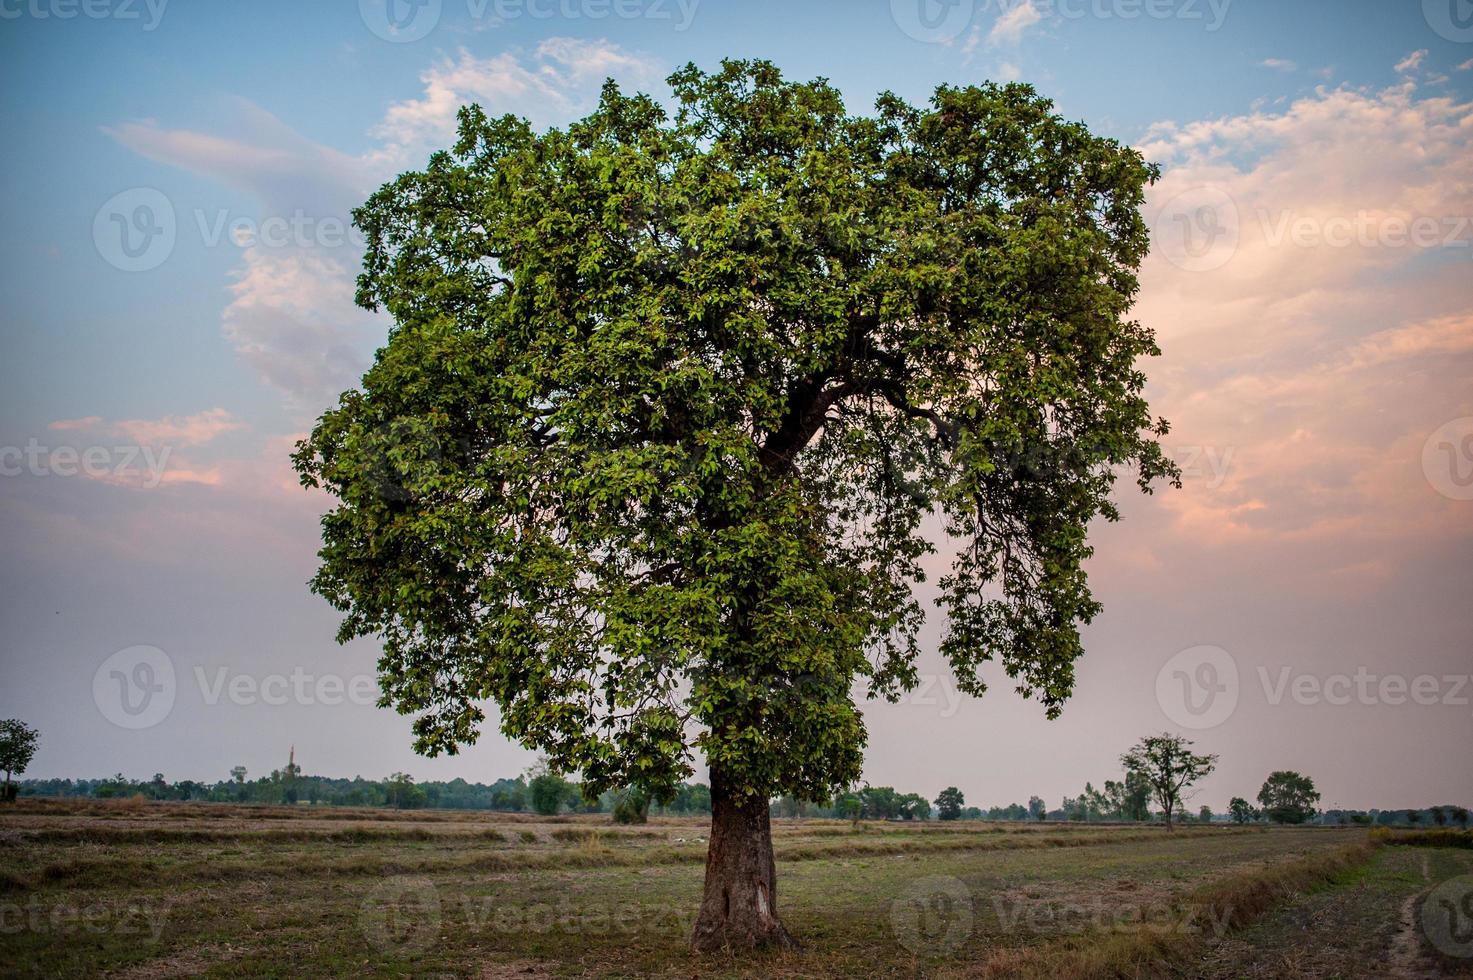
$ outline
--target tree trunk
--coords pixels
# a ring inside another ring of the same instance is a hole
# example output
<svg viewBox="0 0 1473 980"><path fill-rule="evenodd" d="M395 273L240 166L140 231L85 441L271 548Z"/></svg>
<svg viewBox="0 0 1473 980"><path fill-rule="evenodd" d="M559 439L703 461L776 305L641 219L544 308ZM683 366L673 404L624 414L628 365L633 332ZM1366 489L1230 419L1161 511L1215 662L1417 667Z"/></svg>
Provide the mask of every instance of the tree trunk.
<svg viewBox="0 0 1473 980"><path fill-rule="evenodd" d="M695 949L706 953L728 948L736 950L766 947L797 948L797 943L777 917L775 874L768 801L762 797L739 800L729 792L717 774L711 774L712 822L706 867L704 894L691 941Z"/></svg>

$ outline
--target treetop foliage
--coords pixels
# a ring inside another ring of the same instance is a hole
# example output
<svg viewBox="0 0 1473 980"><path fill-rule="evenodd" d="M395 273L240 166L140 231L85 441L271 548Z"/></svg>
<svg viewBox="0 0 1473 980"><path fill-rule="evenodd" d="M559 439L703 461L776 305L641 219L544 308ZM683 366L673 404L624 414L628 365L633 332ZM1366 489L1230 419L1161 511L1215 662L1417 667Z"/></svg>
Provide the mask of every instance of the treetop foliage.
<svg viewBox="0 0 1473 980"><path fill-rule="evenodd" d="M354 216L369 242L357 300L394 317L390 338L361 384L323 416L294 459L304 482L334 494L314 588L345 614L339 637L380 636L383 704L415 716L416 748L431 755L475 740L487 700L499 705L501 730L598 789L637 785L659 795L687 779L698 747L727 793L820 799L859 778L866 732L850 691L860 675L877 694L895 699L915 684L921 559L935 549L921 523L936 512L960 547L940 585L947 624L940 647L965 691L981 694L980 666L992 660L1054 716L1072 690L1080 627L1099 611L1083 572L1090 520L1118 517L1110 496L1119 469L1129 466L1141 488L1177 475L1156 441L1167 426L1149 414L1137 359L1158 353L1150 331L1128 318L1149 236L1139 208L1156 171L1133 150L1064 120L1028 85L941 86L925 108L882 94L872 116L851 116L828 82L789 83L769 63L728 61L709 75L690 65L670 76L675 111L607 82L595 112L565 128L535 132L525 120L462 108L456 145L381 188Z"/></svg>

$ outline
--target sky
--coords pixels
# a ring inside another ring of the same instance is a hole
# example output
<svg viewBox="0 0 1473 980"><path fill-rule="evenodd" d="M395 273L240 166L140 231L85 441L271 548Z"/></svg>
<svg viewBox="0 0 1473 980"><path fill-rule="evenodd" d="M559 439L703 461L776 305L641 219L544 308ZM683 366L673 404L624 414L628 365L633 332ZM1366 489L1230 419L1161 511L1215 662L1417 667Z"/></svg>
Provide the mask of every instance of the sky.
<svg viewBox="0 0 1473 980"><path fill-rule="evenodd" d="M1119 755L1144 733L1171 730L1221 758L1191 805L1253 796L1270 770L1297 769L1314 778L1326 807L1473 805L1473 574L1473 14L1466 0L1298 0L866 0L842 3L705 0L350 0L229 4L158 0L0 0L0 195L0 717L20 717L43 733L28 776L222 779L238 763L256 777L295 758L307 773L488 781L524 770L535 756L498 734L493 711L481 741L454 758L413 755L408 719L375 706L373 642L334 643L337 615L308 589L326 497L300 489L287 458L293 444L370 362L389 325L350 301L361 249L348 212L378 185L450 143L457 106L471 102L553 127L587 113L605 77L664 99L673 68L734 57L770 58L791 78L828 77L858 115L885 89L922 103L938 85L1021 79L1034 85L1066 116L1137 147L1163 170L1145 206L1154 235L1135 315L1156 331L1164 354L1145 364L1153 409L1173 424L1164 444L1184 470L1184 487L1143 497L1121 486L1123 521L1092 528L1091 582L1105 610L1087 630L1073 698L1054 722L999 677L981 700L961 696L936 655L937 623L925 630L921 687L901 704L868 704L867 780L933 796L949 784L983 807L1043 796L1049 805L1120 774Z"/></svg>

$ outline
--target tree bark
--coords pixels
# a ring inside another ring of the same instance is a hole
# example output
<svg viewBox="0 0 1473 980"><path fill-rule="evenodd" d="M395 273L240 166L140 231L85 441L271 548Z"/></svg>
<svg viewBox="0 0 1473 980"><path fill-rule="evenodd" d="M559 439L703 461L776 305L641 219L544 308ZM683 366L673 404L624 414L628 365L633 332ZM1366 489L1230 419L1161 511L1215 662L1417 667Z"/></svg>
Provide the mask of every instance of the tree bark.
<svg viewBox="0 0 1473 980"><path fill-rule="evenodd" d="M718 775L712 774L712 825L708 848L704 894L691 942L697 951L712 952L724 949L747 950L765 947L798 948L798 942L790 935L777 916L775 873L768 800L762 797L739 799L732 795Z"/></svg>

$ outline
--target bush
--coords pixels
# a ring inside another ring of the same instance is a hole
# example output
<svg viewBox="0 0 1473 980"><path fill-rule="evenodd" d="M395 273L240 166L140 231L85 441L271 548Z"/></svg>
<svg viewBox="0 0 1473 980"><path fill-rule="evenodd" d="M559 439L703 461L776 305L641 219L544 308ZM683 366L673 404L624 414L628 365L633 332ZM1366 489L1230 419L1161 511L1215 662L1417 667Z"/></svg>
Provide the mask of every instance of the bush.
<svg viewBox="0 0 1473 980"><path fill-rule="evenodd" d="M1393 831L1386 828L1377 828L1371 831L1371 838L1376 841L1390 845L1473 849L1473 831L1462 830Z"/></svg>
<svg viewBox="0 0 1473 980"><path fill-rule="evenodd" d="M650 800L647 794L637 788L629 788L619 791L615 795L612 811L613 822L621 824L647 824Z"/></svg>

